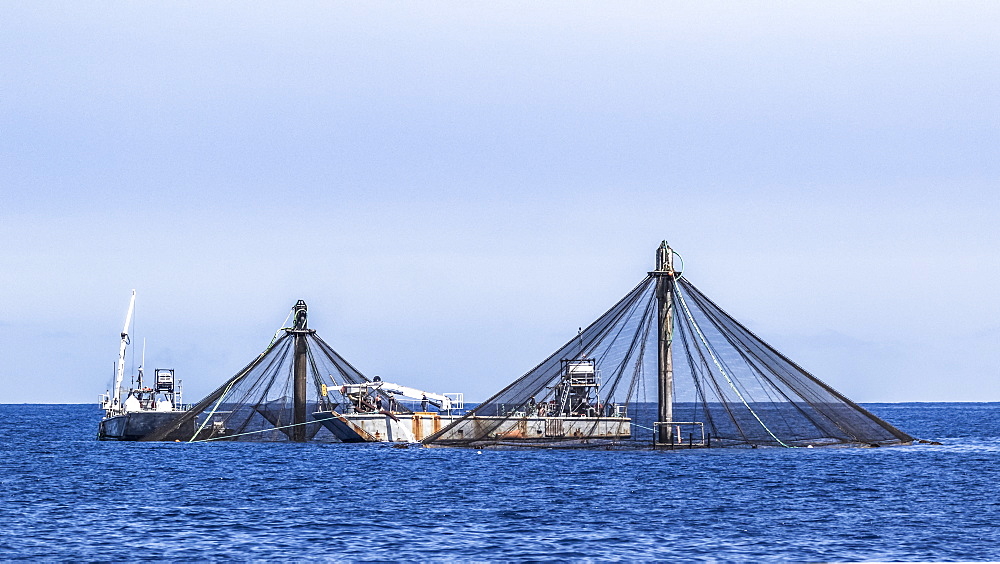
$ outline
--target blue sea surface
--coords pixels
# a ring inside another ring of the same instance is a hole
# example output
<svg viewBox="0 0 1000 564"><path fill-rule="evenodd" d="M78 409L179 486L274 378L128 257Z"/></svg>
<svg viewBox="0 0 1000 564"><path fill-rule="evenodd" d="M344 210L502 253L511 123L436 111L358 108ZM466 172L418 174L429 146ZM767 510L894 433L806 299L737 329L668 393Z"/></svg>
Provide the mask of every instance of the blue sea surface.
<svg viewBox="0 0 1000 564"><path fill-rule="evenodd" d="M116 561L148 560L614 560L969 561L1000 560L1000 403L935 403L931 404L866 404L867 408L912 435L944 444L886 448L730 449L655 451L474 450L441 448L393 448L388 445L206 443L124 443L95 441L100 411L92 405L0 405L0 559Z"/></svg>

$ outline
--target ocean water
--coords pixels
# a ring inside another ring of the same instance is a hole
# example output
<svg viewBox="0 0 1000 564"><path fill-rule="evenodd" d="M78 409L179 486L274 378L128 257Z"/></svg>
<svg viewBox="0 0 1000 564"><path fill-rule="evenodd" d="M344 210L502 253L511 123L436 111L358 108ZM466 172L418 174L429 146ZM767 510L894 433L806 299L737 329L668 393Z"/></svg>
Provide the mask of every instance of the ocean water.
<svg viewBox="0 0 1000 564"><path fill-rule="evenodd" d="M1000 560L1000 403L940 404L867 404L868 409L915 436L944 444L870 449L796 449L636 451L484 451L437 448L396 449L386 445L98 442L94 439L101 412L92 405L0 405L0 559L114 561L149 560L717 560L721 561Z"/></svg>

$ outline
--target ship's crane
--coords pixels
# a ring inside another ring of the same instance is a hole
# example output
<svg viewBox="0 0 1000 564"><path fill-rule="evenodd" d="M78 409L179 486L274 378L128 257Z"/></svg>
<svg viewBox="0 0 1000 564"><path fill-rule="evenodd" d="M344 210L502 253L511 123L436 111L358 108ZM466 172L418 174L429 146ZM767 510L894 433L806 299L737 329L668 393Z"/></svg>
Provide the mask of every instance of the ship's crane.
<svg viewBox="0 0 1000 564"><path fill-rule="evenodd" d="M391 395L405 397L427 402L444 412L449 412L454 409L464 409L459 394L437 394L398 384L382 381L377 375L373 381L360 384L347 384L341 387L341 392L347 395L353 395L357 397L361 394L366 394L373 391Z"/></svg>
<svg viewBox="0 0 1000 564"><path fill-rule="evenodd" d="M127 346L131 343L128 332L133 314L135 302L135 291L133 288L125 323L121 335L120 349L117 366L115 382L113 392L105 402L104 408L110 413L123 411L123 407L121 399L121 385L123 380Z"/></svg>
<svg viewBox="0 0 1000 564"><path fill-rule="evenodd" d="M124 327L120 335L121 339L113 391L108 391L101 395L100 405L106 412L106 417L149 411L168 412L180 407L181 399L181 388L180 381L174 381L174 369L155 369L156 381L153 387L144 385L145 348L145 340L143 340L142 355L137 374L127 389L123 387L127 354L127 349L132 343L128 332L133 318L136 294L133 288Z"/></svg>

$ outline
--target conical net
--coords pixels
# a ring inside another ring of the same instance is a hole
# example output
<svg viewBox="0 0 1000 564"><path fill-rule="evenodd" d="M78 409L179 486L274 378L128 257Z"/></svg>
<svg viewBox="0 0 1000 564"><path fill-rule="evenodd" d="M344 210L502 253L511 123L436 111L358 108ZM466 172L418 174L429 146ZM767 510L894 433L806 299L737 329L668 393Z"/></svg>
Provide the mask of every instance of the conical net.
<svg viewBox="0 0 1000 564"><path fill-rule="evenodd" d="M383 403L389 405L390 397L369 386L370 381L311 330L282 329L265 351L225 383L170 423L161 427L143 439L148 441L165 440L204 441L320 441L335 442L339 440L323 422L349 413L378 411ZM299 391L299 416L296 415L296 366L305 380ZM397 405L393 408L399 412L409 412L405 406Z"/></svg>
<svg viewBox="0 0 1000 564"><path fill-rule="evenodd" d="M667 447L882 445L910 442L912 438L858 406L786 358L714 304L685 278L651 274L612 308L532 370L466 414L422 441L428 444L458 446L620 447L647 445ZM673 382L660 384L660 331L669 342ZM663 330L657 284L671 296L664 307L669 330ZM662 416L659 387L668 388L670 411Z"/></svg>

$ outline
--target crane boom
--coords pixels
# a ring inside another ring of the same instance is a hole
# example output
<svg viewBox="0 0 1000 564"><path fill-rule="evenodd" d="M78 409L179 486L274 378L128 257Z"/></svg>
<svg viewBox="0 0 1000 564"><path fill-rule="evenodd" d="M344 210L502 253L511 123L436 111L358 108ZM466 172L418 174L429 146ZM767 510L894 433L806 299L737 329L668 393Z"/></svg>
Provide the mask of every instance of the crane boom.
<svg viewBox="0 0 1000 564"><path fill-rule="evenodd" d="M453 402L454 400L446 395L423 391L418 389L384 381L377 380L372 382L368 382L361 384L347 384L342 387L347 392L356 392L366 393L370 389L375 389L387 394L397 395L420 400L425 398L445 412L454 408Z"/></svg>
<svg viewBox="0 0 1000 564"><path fill-rule="evenodd" d="M129 342L128 332L131 321L133 315L136 291L133 288L125 323L121 335L121 341L114 389L112 406L120 406L121 382L122 384L124 373L124 368L127 346Z"/></svg>
<svg viewBox="0 0 1000 564"><path fill-rule="evenodd" d="M382 382L381 391L392 394L418 399L426 398L440 404L439 408L446 411L452 408L451 404L452 400L445 395L428 392L409 387L387 382Z"/></svg>

